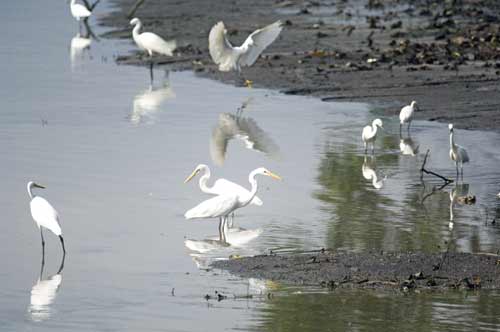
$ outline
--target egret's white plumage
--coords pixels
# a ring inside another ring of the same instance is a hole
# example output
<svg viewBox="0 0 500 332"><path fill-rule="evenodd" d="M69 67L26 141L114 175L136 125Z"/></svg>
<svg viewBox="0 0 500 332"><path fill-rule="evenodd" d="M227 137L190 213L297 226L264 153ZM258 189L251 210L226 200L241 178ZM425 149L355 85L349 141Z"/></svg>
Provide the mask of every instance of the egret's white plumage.
<svg viewBox="0 0 500 332"><path fill-rule="evenodd" d="M451 160L455 162L457 174L457 178L458 177L459 171L458 167L460 163L460 172L463 177L463 164L469 162L469 157L467 152L464 147L461 146L457 144L455 144L454 137L454 133L453 124L449 124L450 140L450 148L449 155Z"/></svg>
<svg viewBox="0 0 500 332"><path fill-rule="evenodd" d="M60 238L61 243L64 254L65 252L64 241L62 235L62 231L59 222L59 216L57 212L53 206L45 199L43 197L37 196L32 193L32 188L46 188L31 181L27 185L27 189L31 200L30 203L30 207L31 213L33 218L40 230L41 234L42 244L42 248L44 248L44 242L43 235L41 227L47 228L57 236Z"/></svg>
<svg viewBox="0 0 500 332"><path fill-rule="evenodd" d="M166 41L154 33L148 32L139 33L140 28L141 29L142 25L141 21L137 18L133 18L129 23L134 26L132 33L133 38L136 43L140 49L145 50L151 57L155 53L171 56L173 55L173 52L176 48L176 41L172 40Z"/></svg>
<svg viewBox="0 0 500 332"><path fill-rule="evenodd" d="M78 21L85 18L89 17L92 13L84 5L76 3L76 0L71 0L70 7L71 13L74 18Z"/></svg>
<svg viewBox="0 0 500 332"><path fill-rule="evenodd" d="M376 139L377 132L377 128L379 127L383 129L383 125L382 120L378 119L374 119L376 120L373 120L372 125L368 125L363 128L362 135L362 139L364 143L365 150L365 154L369 143L373 144L372 145L372 153L374 149L374 143Z"/></svg>
<svg viewBox="0 0 500 332"><path fill-rule="evenodd" d="M400 121L400 131L403 124L408 123L408 130L409 130L413 116L414 112L418 109L416 101L412 101L410 105L407 105L402 108L399 115Z"/></svg>
<svg viewBox="0 0 500 332"><path fill-rule="evenodd" d="M236 195L240 197L240 199L245 200L250 197L251 193L250 191L240 185L223 178L217 179L214 183L212 187L208 187L207 183L210 178L211 174L210 169L207 165L203 164L199 164L191 174L186 178L185 183L189 182L193 178L201 172L203 173L199 180L199 186L201 190L205 193L215 195ZM255 196L250 202L250 204L260 206L264 205L262 201L259 197Z"/></svg>
<svg viewBox="0 0 500 332"><path fill-rule="evenodd" d="M258 186L255 177L257 175L265 175L277 179L281 179L281 178L263 167L253 170L249 175L249 181L251 184L250 196L244 198L240 197L236 194L226 194L217 196L202 202L185 213L185 219L204 218L222 218L226 219L228 215L237 209L248 205L255 196L257 192ZM221 224L219 224L220 229Z"/></svg>
<svg viewBox="0 0 500 332"><path fill-rule="evenodd" d="M242 66L251 66L257 59L260 54L277 38L281 31L283 25L280 20L263 28L257 30L250 34L241 46L232 46L227 37L227 32L225 28L224 23L221 21L213 26L209 34L209 52L214 62L219 66L219 70L224 71L236 70L240 72Z"/></svg>

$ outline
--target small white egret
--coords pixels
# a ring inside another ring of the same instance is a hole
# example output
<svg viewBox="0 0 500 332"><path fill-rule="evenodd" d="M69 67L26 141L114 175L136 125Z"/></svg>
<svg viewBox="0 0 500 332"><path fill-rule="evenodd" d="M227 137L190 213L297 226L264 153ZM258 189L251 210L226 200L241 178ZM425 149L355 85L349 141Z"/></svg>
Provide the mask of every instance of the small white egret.
<svg viewBox="0 0 500 332"><path fill-rule="evenodd" d="M174 51L176 47L176 41L174 40L165 41L164 39L157 35L153 33L149 32L144 32L140 33L139 31L142 27L141 21L137 18L133 18L129 23L134 26L132 33L133 38L136 43L140 49L145 50L152 58L153 53L164 54L162 55L172 56Z"/></svg>
<svg viewBox="0 0 500 332"><path fill-rule="evenodd" d="M261 167L254 170L250 173L248 178L251 186L250 196L244 198L240 197L236 194L228 194L220 195L204 201L199 204L185 213L185 219L204 218L219 218L219 232L223 233L223 228L228 216L234 211L247 205L253 200L257 192L258 186L255 177L257 175L263 175L268 176L281 181L281 177L271 172L265 168Z"/></svg>
<svg viewBox="0 0 500 332"><path fill-rule="evenodd" d="M469 157L467 152L464 147L461 146L457 144L455 144L454 137L454 131L453 124L450 123L448 127L449 127L450 137L450 148L449 155L451 160L455 162L456 167L457 177L458 179L459 174L459 170L458 166L460 163L460 173L463 179L463 164L469 162Z"/></svg>
<svg viewBox="0 0 500 332"><path fill-rule="evenodd" d="M31 213L33 218L40 230L42 245L42 251L44 255L44 249L45 243L43 235L42 226L48 229L52 232L59 237L62 247L64 256L66 252L61 228L59 224L59 217L57 212L49 202L45 199L32 193L32 188L40 188L44 189L45 187L31 181L27 185L27 189L31 200L30 205Z"/></svg>
<svg viewBox="0 0 500 332"><path fill-rule="evenodd" d="M155 34L150 32L139 32L142 27L141 21L137 18L133 18L129 23L134 26L132 33L133 39L138 46L141 50L145 50L149 55L151 59L150 66L150 73L151 83L153 80L153 66L152 57L153 53L164 54L162 55L172 56L175 49L176 49L177 45L175 40L171 40L167 41Z"/></svg>
<svg viewBox="0 0 500 332"><path fill-rule="evenodd" d="M402 108L399 115L400 121L400 133L402 128L403 124L408 123L408 127L407 129L409 133L412 119L413 121L413 116L414 112L418 109L416 101L412 101L410 105L407 105Z"/></svg>
<svg viewBox="0 0 500 332"><path fill-rule="evenodd" d="M207 183L210 178L211 174L210 168L204 164L199 164L194 170L186 179L184 183L188 182L201 172L203 173L199 180L199 186L202 192L209 194L216 195L231 195L235 194L239 196L242 201L250 197L251 193L250 191L240 185L223 178L217 179L214 183L212 187L208 187ZM249 203L258 206L262 206L263 204L262 200L259 197L255 196Z"/></svg>
<svg viewBox="0 0 500 332"><path fill-rule="evenodd" d="M250 34L241 46L232 46L227 37L227 31L222 20L212 27L209 34L209 51L213 60L219 67L219 71L226 71L235 70L241 75L241 66L250 66L254 64L258 57L279 35L283 27L282 21L278 21L263 28L257 30Z"/></svg>
<svg viewBox="0 0 500 332"><path fill-rule="evenodd" d="M70 7L71 13L74 18L78 21L79 21L88 17L92 14L87 7L81 4L77 4L75 0L71 0Z"/></svg>
<svg viewBox="0 0 500 332"><path fill-rule="evenodd" d="M372 145L372 154L374 150L374 145L376 138L377 133L377 129L379 126L382 130L383 128L383 124L381 119L377 119L373 120L372 125L368 125L363 128L362 135L362 139L364 143L365 150L365 154L366 154L368 145L370 142Z"/></svg>

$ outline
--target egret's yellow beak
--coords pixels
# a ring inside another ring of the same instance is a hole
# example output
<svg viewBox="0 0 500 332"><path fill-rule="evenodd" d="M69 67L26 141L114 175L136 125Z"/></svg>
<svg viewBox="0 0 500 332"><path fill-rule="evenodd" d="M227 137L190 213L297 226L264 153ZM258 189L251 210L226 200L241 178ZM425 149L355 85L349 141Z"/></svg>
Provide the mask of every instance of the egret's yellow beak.
<svg viewBox="0 0 500 332"><path fill-rule="evenodd" d="M44 189L45 189L45 187L36 183L35 184L34 182L33 187Z"/></svg>
<svg viewBox="0 0 500 332"><path fill-rule="evenodd" d="M196 176L199 171L199 169L195 169L185 180L184 183L186 183L190 181L194 176Z"/></svg>
<svg viewBox="0 0 500 332"><path fill-rule="evenodd" d="M277 180L282 180L282 178L276 174L273 173L269 171L267 175Z"/></svg>

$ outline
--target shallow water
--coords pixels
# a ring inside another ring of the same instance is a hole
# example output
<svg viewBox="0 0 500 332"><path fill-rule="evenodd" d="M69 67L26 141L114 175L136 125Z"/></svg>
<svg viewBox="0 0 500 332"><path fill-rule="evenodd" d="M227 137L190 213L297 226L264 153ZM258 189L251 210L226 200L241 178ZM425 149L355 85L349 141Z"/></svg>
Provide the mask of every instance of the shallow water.
<svg viewBox="0 0 500 332"><path fill-rule="evenodd" d="M4 175L0 197L3 221L0 284L0 330L140 330L197 331L216 330L285 330L324 328L360 329L370 327L412 330L463 330L471 327L456 318L474 317L477 329L498 329L497 293L412 295L347 292L327 294L297 294L295 290L256 280L245 280L206 268L211 260L240 255L264 253L277 248L301 249L327 247L358 251L367 249L432 251L449 249L470 252L498 250L498 227L484 222L500 215L496 195L500 178L496 145L500 142L499 134L456 130L458 142L468 147L472 162L465 169L464 184L458 187L461 196L467 190L478 198L475 206L458 204L451 185L420 201L440 181L430 178L424 190L418 172L426 149L433 150L427 167L448 176L454 176L454 167L448 159L448 134L446 124L415 122L411 132L419 151L416 156L401 155L397 119L383 118L386 128L376 145L375 157L364 160L360 136L361 128L376 116L364 103L323 103L313 98L285 96L272 91L234 87L195 77L192 73L172 73L165 78L164 68L156 68L154 87L150 87L148 69L115 65L113 57L134 48L129 41L91 40L74 39L78 29L65 2L47 1L41 8L37 1L6 2L0 16L9 30L0 53L3 81L0 91L0 150ZM216 179L219 175L245 185L249 170L263 165L284 177L282 182L259 178L262 207L248 207L235 215L236 227L226 235L231 246L219 245L216 221L184 221L183 212L208 197L200 193L196 183L182 184L186 176L201 162L209 164ZM57 238L46 232L46 265L39 283L41 252L39 234L31 218L25 184L32 179L48 187L37 192L58 208L68 251L63 272L58 275L61 253ZM216 290L230 296L225 301L204 300L205 293L214 296ZM97 36L104 31L92 19L90 24ZM402 318L409 315L414 325L408 327ZM105 2L96 7L98 11L110 10ZM276 294L272 299L260 295L269 290ZM453 227L449 227L452 196ZM248 292L255 295L252 299L244 298Z"/></svg>

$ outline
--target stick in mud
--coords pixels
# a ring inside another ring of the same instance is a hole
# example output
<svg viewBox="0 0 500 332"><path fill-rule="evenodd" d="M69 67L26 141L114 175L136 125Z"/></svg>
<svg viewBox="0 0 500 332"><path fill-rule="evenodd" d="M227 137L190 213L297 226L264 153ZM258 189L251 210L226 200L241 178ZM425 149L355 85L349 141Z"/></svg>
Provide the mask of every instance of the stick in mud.
<svg viewBox="0 0 500 332"><path fill-rule="evenodd" d="M447 184L450 183L454 182L454 180L447 178L441 175L429 170L425 169L425 165L429 154L430 153L430 149L428 149L425 156L420 170L421 174L421 181L423 178L423 173L433 175L441 179L447 183Z"/></svg>

